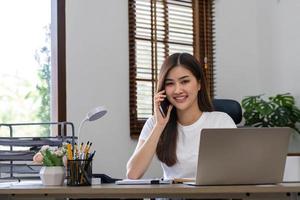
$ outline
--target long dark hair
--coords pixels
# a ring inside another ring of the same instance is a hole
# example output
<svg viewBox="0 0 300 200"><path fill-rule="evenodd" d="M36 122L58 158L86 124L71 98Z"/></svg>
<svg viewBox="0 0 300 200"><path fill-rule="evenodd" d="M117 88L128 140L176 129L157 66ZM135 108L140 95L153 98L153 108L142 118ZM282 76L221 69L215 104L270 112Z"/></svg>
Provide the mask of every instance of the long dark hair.
<svg viewBox="0 0 300 200"><path fill-rule="evenodd" d="M205 76L202 68L197 60L191 55L187 53L176 53L166 58L166 59L161 67L158 80L158 84L157 91L162 91L165 87L165 79L168 74L170 70L179 65L189 70L195 77L200 83L201 88L198 93L198 103L199 109L203 112L208 111L212 111L213 108L207 89ZM177 129L177 116L176 109L177 108L173 107L170 116L169 120L160 138L156 149L156 153L159 160L164 163L168 166L173 166L177 161L176 151L177 137L178 134Z"/></svg>

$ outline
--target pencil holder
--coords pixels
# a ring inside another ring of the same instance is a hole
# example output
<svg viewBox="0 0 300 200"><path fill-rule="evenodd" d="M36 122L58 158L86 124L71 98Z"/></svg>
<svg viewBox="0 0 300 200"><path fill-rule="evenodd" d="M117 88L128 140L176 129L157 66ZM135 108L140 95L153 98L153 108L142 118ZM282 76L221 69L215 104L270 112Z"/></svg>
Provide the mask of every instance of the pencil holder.
<svg viewBox="0 0 300 200"><path fill-rule="evenodd" d="M90 186L92 182L92 160L68 160L67 165L67 185L70 186Z"/></svg>

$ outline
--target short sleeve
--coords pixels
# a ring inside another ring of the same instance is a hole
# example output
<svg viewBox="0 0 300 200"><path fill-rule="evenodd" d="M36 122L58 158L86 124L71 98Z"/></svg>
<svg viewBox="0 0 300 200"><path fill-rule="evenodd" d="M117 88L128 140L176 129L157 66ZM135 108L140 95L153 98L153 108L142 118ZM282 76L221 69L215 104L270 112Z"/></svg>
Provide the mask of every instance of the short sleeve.
<svg viewBox="0 0 300 200"><path fill-rule="evenodd" d="M222 117L222 127L225 128L235 128L237 127L235 123L231 117L226 113L222 112L220 112Z"/></svg>
<svg viewBox="0 0 300 200"><path fill-rule="evenodd" d="M210 128L236 128L236 125L231 117L226 113L224 112L215 111L211 112L207 112L207 118L208 118L205 122L205 127Z"/></svg>
<svg viewBox="0 0 300 200"><path fill-rule="evenodd" d="M139 140L146 140L149 135L151 132L154 126L155 122L154 116L151 116L151 117L147 119L146 123L144 125L139 137Z"/></svg>

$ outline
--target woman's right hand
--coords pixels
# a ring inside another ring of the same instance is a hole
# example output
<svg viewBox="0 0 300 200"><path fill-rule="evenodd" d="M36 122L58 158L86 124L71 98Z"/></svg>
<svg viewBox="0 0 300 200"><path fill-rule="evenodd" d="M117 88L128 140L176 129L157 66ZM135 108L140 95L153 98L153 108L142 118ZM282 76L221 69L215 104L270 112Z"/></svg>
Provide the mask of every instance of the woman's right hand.
<svg viewBox="0 0 300 200"><path fill-rule="evenodd" d="M161 135L169 119L170 115L173 105L170 105L168 108L167 114L165 118L163 116L160 112L159 107L162 101L166 98L165 91L161 91L154 95L154 117L155 123L150 134L145 140L141 139L139 140L135 150L133 154L127 163L127 178L134 179L141 178L148 168L152 160L152 159L156 152L156 148Z"/></svg>
<svg viewBox="0 0 300 200"><path fill-rule="evenodd" d="M134 179L141 178L148 168L150 164L152 159L156 152L156 148L161 135L169 119L170 115L173 105L170 105L168 108L167 114L165 118L163 116L160 112L159 107L162 101L166 98L165 91L161 91L156 93L154 97L154 117L155 123L149 136L145 139L140 139L133 154L127 163L127 178Z"/></svg>
<svg viewBox="0 0 300 200"><path fill-rule="evenodd" d="M167 115L164 117L161 113L159 108L161 104L161 102L165 100L166 97L167 99L166 93L165 95L165 90L163 90L155 94L154 99L154 115L157 126L158 125L165 127L169 119L171 111L174 105L170 104L168 108Z"/></svg>

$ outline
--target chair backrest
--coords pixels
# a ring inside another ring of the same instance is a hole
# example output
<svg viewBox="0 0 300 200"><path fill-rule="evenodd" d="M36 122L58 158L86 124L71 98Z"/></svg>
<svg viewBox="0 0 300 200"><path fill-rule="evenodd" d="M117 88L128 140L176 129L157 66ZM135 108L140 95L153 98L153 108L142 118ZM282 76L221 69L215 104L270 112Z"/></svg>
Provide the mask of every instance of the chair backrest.
<svg viewBox="0 0 300 200"><path fill-rule="evenodd" d="M234 124L238 124L241 122L242 118L242 109L240 103L235 100L229 99L215 99L212 101L214 108L215 111L219 111L227 113L233 120L236 123Z"/></svg>

